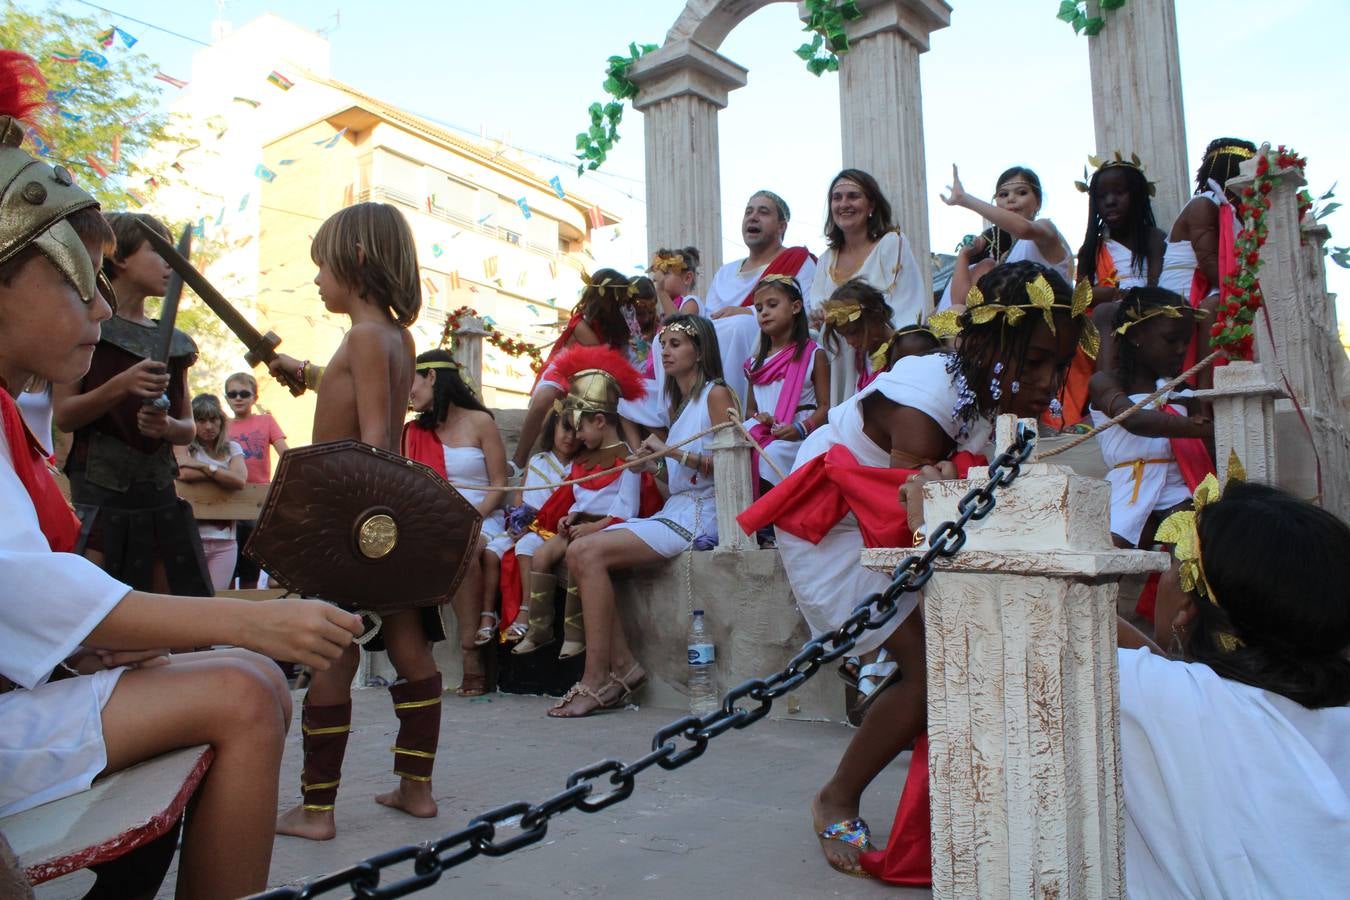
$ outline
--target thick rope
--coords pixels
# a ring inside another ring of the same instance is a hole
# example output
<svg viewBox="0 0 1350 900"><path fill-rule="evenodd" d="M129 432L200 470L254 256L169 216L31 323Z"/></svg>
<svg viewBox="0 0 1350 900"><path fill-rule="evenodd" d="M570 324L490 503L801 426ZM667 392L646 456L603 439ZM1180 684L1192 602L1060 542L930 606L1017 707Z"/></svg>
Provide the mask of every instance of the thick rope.
<svg viewBox="0 0 1350 900"><path fill-rule="evenodd" d="M762 462L768 465L771 470L776 474L781 482L786 476L767 453L765 449L749 432L729 407L728 412L733 413L732 422L749 442L755 451L760 457Z"/></svg>
<svg viewBox="0 0 1350 900"><path fill-rule="evenodd" d="M1224 355L1223 350L1215 350L1205 358L1161 387L1151 394L1109 420L1095 427L1065 444L1037 455L1030 462L1037 463L1063 453L1086 442L1101 433L1123 422L1135 413L1161 398Z"/></svg>

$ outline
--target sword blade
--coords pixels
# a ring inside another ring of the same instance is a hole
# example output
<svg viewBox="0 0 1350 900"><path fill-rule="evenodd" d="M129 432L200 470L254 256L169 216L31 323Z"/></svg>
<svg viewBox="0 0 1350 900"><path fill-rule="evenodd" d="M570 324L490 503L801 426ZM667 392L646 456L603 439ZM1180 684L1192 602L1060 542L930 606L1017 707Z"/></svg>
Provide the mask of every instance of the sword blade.
<svg viewBox="0 0 1350 900"><path fill-rule="evenodd" d="M260 362L269 363L276 355L273 345L267 342L259 331L240 313L210 283L168 240L143 223L138 223L149 242L183 280L207 305L226 326Z"/></svg>
<svg viewBox="0 0 1350 900"><path fill-rule="evenodd" d="M184 282L179 272L175 271L171 274L163 300L160 315L153 359L162 363L167 363L170 355L177 314ZM192 225L187 225L184 229L177 246L177 251L185 260L190 256L192 235Z"/></svg>

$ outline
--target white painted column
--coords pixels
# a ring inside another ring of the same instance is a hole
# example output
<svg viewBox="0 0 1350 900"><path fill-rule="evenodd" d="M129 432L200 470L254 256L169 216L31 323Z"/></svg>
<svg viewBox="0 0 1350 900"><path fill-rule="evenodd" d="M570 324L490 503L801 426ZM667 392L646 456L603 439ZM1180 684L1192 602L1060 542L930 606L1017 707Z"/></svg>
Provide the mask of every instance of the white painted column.
<svg viewBox="0 0 1350 900"><path fill-rule="evenodd" d="M1116 645L1116 605L1119 576L1165 570L1167 554L1113 548L1108 530L1110 489L1104 481L1078 476L1062 465L1028 465L1012 485L997 491L997 509L983 521L969 525L967 545L950 560L943 560L925 592L923 610L927 639L929 754L934 898L1120 897L1124 890L1123 824ZM968 480L930 483L925 489L925 521L930 529L957 516L957 501L988 478L986 469L973 469ZM864 550L864 564L885 572L913 549Z"/></svg>
<svg viewBox="0 0 1350 900"><path fill-rule="evenodd" d="M1340 343L1334 301L1326 290L1322 260L1313 256L1320 248L1315 225L1305 230L1299 220L1297 192L1306 182L1297 169L1277 170L1266 217L1269 232L1261 252L1260 282L1265 306L1255 319L1256 355L1269 381L1291 388L1299 404L1282 396L1274 401L1274 429L1276 449L1280 462L1271 482L1307 500L1320 496L1322 504L1342 517L1350 517L1350 426L1341 399L1345 391L1345 352ZM1228 182L1234 192L1241 192L1252 185L1257 159L1241 163L1241 174ZM1317 474L1320 462L1320 493Z"/></svg>
<svg viewBox="0 0 1350 900"><path fill-rule="evenodd" d="M851 49L839 57L840 110L843 166L860 168L877 178L923 272L925 284L931 289L930 241L919 56L929 49L929 34L950 24L951 7L942 0L859 0L863 17L846 24Z"/></svg>
<svg viewBox="0 0 1350 900"><path fill-rule="evenodd" d="M1148 178L1157 182L1157 193L1152 202L1158 226L1167 232L1193 190L1187 162L1186 141L1174 0L1130 0L1122 8L1103 13L1095 0L1088 0L1089 14L1104 16L1106 24L1099 35L1088 39L1097 155L1105 158L1119 150L1126 159L1133 152L1143 161Z"/></svg>
<svg viewBox="0 0 1350 900"><path fill-rule="evenodd" d="M464 316L453 333L452 356L461 368L462 375L471 380L470 386L482 397L483 347L483 340L488 335L481 318L476 316Z"/></svg>
<svg viewBox="0 0 1350 900"><path fill-rule="evenodd" d="M673 40L638 60L629 71L629 77L641 87L632 105L645 115L647 230L649 255L660 247L697 246L707 272L715 271L722 263L719 147L717 113L727 105L729 92L746 84L747 70L690 39Z"/></svg>
<svg viewBox="0 0 1350 900"><path fill-rule="evenodd" d="M1277 464L1275 400L1285 396L1283 389L1274 384L1266 367L1260 362L1234 361L1213 370L1213 390L1197 392L1197 396L1212 403L1217 476L1222 484L1226 479L1229 457L1235 451L1247 474L1247 480L1273 485L1279 484L1279 469Z"/></svg>
<svg viewBox="0 0 1350 900"><path fill-rule="evenodd" d="M751 444L737 429L727 428L713 435L707 444L713 454L715 497L719 538L718 550L755 550L758 546L756 537L745 533L736 521L736 517L754 502L750 458L753 451Z"/></svg>

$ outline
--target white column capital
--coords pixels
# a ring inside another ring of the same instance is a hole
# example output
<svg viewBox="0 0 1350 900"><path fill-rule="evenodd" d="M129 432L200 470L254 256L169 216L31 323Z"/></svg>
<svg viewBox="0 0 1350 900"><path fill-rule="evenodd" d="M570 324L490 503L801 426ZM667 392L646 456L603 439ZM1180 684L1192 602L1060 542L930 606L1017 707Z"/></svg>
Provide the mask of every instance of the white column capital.
<svg viewBox="0 0 1350 900"><path fill-rule="evenodd" d="M628 77L640 86L639 94L632 101L635 109L642 111L660 102L684 95L695 95L719 109L727 107L730 91L747 84L748 70L712 50L690 39L680 39L670 42L638 59L628 71Z"/></svg>
<svg viewBox="0 0 1350 900"><path fill-rule="evenodd" d="M943 0L858 0L857 6L863 14L861 18L845 23L845 31L851 41L857 41L886 31L897 31L918 48L920 52L926 52L930 47L930 36L932 32L949 26L952 7Z"/></svg>

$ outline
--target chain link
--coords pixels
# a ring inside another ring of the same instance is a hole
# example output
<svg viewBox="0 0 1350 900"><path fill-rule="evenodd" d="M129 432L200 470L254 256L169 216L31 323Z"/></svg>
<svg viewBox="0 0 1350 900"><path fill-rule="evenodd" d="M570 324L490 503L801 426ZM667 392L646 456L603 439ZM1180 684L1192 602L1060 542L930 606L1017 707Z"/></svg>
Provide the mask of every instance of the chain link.
<svg viewBox="0 0 1350 900"><path fill-rule="evenodd" d="M392 849L339 871L297 885L278 888L257 896L263 900L301 900L347 887L357 899L402 897L435 883L444 872L479 855L498 857L542 840L553 817L573 809L593 814L629 798L635 789L637 776L654 765L673 772L703 755L711 740L732 729L742 729L767 716L774 701L795 690L824 666L846 654L864 632L885 626L895 615L900 596L920 590L932 576L937 557L952 557L965 545L967 524L985 518L995 507L995 489L1013 484L1034 448L1034 430L1019 425L1015 443L995 460L989 471L989 482L968 492L957 505L958 519L940 524L929 537L929 548L921 555L908 555L894 568L889 586L860 603L837 629L807 643L782 670L763 678L751 679L725 693L721 707L701 717L685 716L666 725L654 734L651 752L629 764L610 758L573 771L564 790L536 804L517 802L496 808L473 819L466 828L433 841ZM413 860L414 875L381 887L379 882L384 869ZM514 828L518 833L499 838L498 828ZM757 706L740 706L748 700Z"/></svg>

